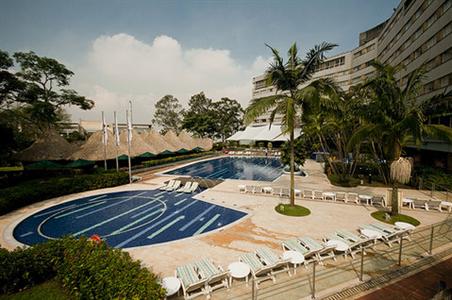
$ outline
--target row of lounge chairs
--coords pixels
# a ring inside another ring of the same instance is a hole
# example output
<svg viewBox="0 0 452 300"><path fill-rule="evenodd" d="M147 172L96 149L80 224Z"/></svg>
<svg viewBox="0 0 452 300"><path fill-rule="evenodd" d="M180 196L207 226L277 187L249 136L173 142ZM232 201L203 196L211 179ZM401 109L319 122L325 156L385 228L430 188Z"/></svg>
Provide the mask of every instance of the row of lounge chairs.
<svg viewBox="0 0 452 300"><path fill-rule="evenodd" d="M165 191L173 191L187 193L192 193L196 191L199 187L199 183L195 181L193 182L187 181L184 186L181 186L182 184L180 180L170 180L168 183L159 188L160 190Z"/></svg>
<svg viewBox="0 0 452 300"><path fill-rule="evenodd" d="M230 155L245 156L252 156L261 155L265 155L265 152L263 151L228 151L229 156ZM281 155L281 152L277 151L269 151L268 153L267 151L267 156L273 156L277 157Z"/></svg>
<svg viewBox="0 0 452 300"><path fill-rule="evenodd" d="M437 210L441 212L444 210L450 212L452 211L452 206L450 202L446 202L441 200L433 199L423 199L411 198L412 197L404 199L403 204L405 204L411 207L412 208L419 208L427 210L427 211L432 210ZM407 200L411 200L409 202L405 201Z"/></svg>
<svg viewBox="0 0 452 300"><path fill-rule="evenodd" d="M360 204L363 202L370 205L379 205L385 207L386 205L386 198L382 195L374 195L370 196L370 198L365 195L368 198L362 198L358 193L350 192L326 192L318 190L311 190L307 189L301 190L295 189L295 198L315 200L322 200L341 201L345 203L353 203ZM289 197L290 193L290 188L278 187L259 186L251 185L240 185L239 188L240 192L244 193L261 194L270 194L275 195L281 197Z"/></svg>
<svg viewBox="0 0 452 300"><path fill-rule="evenodd" d="M286 240L281 243L282 251L294 251L303 255L304 259L303 265L307 268L310 263L316 262L321 264L328 259L336 260L336 252L341 252L346 258L349 254L354 259L355 254L369 248L373 248L379 239L391 248L393 242L398 242L402 236L409 239L409 230L405 229L400 229L394 226L377 223L360 226L357 233L342 229L327 235L322 241L318 241L308 236L299 237ZM175 273L176 277L180 279L185 299L189 299L201 295L205 295L209 298L212 292L217 289L224 287L229 288L232 282L230 273L214 263L210 260L204 258L200 260L177 268ZM256 251L243 254L239 257L239 261L248 265L250 269L250 276L252 276L254 284L258 289L260 283L269 280L276 282L276 274L287 272L291 277L290 264L290 260L283 257L267 247L260 247ZM338 242L339 241L347 246L338 251L336 246L328 241ZM366 229L378 234L372 237L365 236L362 231ZM248 282L248 276L245 281Z"/></svg>

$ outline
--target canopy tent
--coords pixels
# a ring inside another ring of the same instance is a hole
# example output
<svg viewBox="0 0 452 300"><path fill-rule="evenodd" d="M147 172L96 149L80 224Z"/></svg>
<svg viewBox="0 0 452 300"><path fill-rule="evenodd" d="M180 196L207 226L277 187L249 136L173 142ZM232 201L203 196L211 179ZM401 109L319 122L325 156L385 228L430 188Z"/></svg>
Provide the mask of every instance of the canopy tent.
<svg viewBox="0 0 452 300"><path fill-rule="evenodd" d="M273 125L270 127L267 125L262 125L260 126L249 126L243 131L239 131L227 139L231 141L245 141L243 142L252 141L279 141L283 142L289 140L290 136L289 134L282 134L281 125ZM295 128L295 139L301 135L301 128Z"/></svg>
<svg viewBox="0 0 452 300"><path fill-rule="evenodd" d="M104 159L104 146L102 141L103 133L102 131L97 131L92 134L86 142L86 143L81 146L80 149L70 156L70 159L76 160L81 159L95 161L99 161ZM115 159L116 155L127 154L127 144L121 143L117 150L115 142L115 138L113 134L110 130L107 130L108 140L106 147L106 159Z"/></svg>
<svg viewBox="0 0 452 300"><path fill-rule="evenodd" d="M89 167L94 165L94 162L92 161L80 159L73 161L69 163L64 166L66 168L73 168L75 169L80 168Z"/></svg>
<svg viewBox="0 0 452 300"><path fill-rule="evenodd" d="M30 162L34 161L51 160L65 160L69 156L75 151L76 151L77 147L73 145L68 142L54 129L50 129L44 132L43 132L41 136L29 147L15 155L15 158L21 161L26 161Z"/></svg>

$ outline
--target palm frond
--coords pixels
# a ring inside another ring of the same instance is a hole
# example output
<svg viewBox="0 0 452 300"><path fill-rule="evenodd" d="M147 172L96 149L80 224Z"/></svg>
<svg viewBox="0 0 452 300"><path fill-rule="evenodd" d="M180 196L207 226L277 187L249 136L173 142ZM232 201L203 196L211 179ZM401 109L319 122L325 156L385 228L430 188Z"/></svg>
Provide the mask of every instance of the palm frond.
<svg viewBox="0 0 452 300"><path fill-rule="evenodd" d="M378 133L382 126L373 124L368 124L362 126L352 134L347 144L347 149L352 150L355 145L360 144L365 141L371 139L374 135Z"/></svg>
<svg viewBox="0 0 452 300"><path fill-rule="evenodd" d="M263 114L267 112L273 107L276 105L278 100L285 97L284 95L271 95L273 96L264 97L251 100L250 104L245 111L244 120L245 125L249 125L251 123L258 117Z"/></svg>
<svg viewBox="0 0 452 300"><path fill-rule="evenodd" d="M332 50L332 49L338 45L330 43L325 42L320 43L322 44L316 46L307 52L306 56L302 63L303 63L304 68L299 76L300 80L305 81L309 80L312 76L315 71L316 67L324 60L325 56L325 52Z"/></svg>
<svg viewBox="0 0 452 300"><path fill-rule="evenodd" d="M448 127L449 126L435 124L431 124L429 125L425 125L425 132L427 136L428 137L443 140L445 140L449 142L452 142L452 128Z"/></svg>

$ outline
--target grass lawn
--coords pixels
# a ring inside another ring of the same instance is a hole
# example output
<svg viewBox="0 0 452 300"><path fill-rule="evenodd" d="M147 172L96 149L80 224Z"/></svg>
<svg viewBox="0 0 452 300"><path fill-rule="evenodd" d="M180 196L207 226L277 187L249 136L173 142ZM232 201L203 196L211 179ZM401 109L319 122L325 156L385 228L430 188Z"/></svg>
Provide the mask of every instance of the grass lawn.
<svg viewBox="0 0 452 300"><path fill-rule="evenodd" d="M14 166L12 167L0 167L0 172L18 171L22 171L23 170L23 166Z"/></svg>
<svg viewBox="0 0 452 300"><path fill-rule="evenodd" d="M310 214L311 213L309 209L302 206L298 205L291 206L290 204L278 204L275 208L276 211L281 214L288 216L298 216L296 217L306 216Z"/></svg>
<svg viewBox="0 0 452 300"><path fill-rule="evenodd" d="M50 280L48 281L30 288L18 293L7 295L0 295L0 300L39 300L44 299L49 300L72 299L72 297L66 292L58 281L54 280Z"/></svg>
<svg viewBox="0 0 452 300"><path fill-rule="evenodd" d="M385 223L392 224L396 222L403 222L411 224L417 227L420 223L421 222L412 217L406 215L400 214L399 214L395 216L391 216L390 220L385 220L385 214L388 212L382 211L379 211L371 213L371 216L376 219Z"/></svg>

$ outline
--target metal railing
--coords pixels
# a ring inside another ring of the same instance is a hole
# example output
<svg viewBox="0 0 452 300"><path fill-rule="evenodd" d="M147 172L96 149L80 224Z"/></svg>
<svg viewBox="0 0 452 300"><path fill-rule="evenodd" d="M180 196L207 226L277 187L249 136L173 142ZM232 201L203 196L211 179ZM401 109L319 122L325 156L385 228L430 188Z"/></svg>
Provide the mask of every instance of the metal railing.
<svg viewBox="0 0 452 300"><path fill-rule="evenodd" d="M448 188L430 181L421 181L419 184L419 190L428 190L428 192L424 192L424 195L425 194L431 198L436 198L445 201L452 201L452 191L448 189Z"/></svg>
<svg viewBox="0 0 452 300"><path fill-rule="evenodd" d="M405 235L393 242L391 248L383 242L379 242L368 248L363 248L354 258L338 256L336 262L325 261L323 265L312 263L306 267L298 267L296 275L289 276L285 273L277 275L276 282L266 281L257 288L253 279L247 285L244 281L235 282L231 288L212 295L214 299L251 299L255 300L266 299L297 299L309 297L313 299L319 296L325 296L336 292L351 284L364 291L370 288L381 286L384 279L390 280L398 277L403 270L409 271L414 268L421 268L423 264L431 263L434 250L451 243L452 239L452 217L441 222L415 230L409 235ZM452 248L448 251L452 253Z"/></svg>

